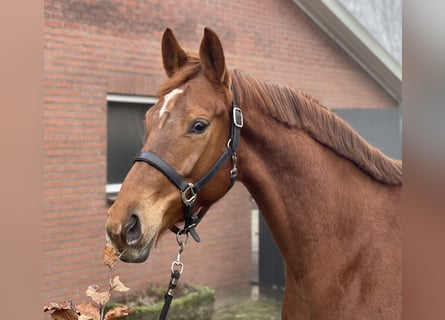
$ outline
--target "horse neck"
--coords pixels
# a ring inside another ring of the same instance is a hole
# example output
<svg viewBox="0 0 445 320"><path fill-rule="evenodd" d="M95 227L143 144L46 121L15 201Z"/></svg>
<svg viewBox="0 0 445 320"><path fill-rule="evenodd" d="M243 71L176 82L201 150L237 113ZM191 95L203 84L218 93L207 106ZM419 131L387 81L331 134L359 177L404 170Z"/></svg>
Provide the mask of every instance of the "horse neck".
<svg viewBox="0 0 445 320"><path fill-rule="evenodd" d="M255 200L282 254L287 266L293 269L291 274L303 276L309 267L315 270L314 254L324 254L331 244L337 249L346 251L356 249L361 245L360 241L349 241L358 235L355 231L362 218L359 211L363 211L364 201L351 201L351 199L371 199L369 206L379 207L379 202L384 203L385 192L382 192L383 185L371 179L348 160L337 155L334 151L321 145L302 130L286 127L253 108L243 108L245 116L245 125L242 131L239 159L240 180L247 188ZM369 209L367 219L372 220L374 213ZM348 247L349 243L357 248Z"/></svg>

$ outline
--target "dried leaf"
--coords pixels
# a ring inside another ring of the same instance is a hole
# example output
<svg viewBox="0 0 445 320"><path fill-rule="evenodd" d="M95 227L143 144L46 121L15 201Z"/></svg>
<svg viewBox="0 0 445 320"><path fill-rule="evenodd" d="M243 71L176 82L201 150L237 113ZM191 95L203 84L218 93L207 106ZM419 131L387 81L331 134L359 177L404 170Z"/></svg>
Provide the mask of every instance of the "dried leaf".
<svg viewBox="0 0 445 320"><path fill-rule="evenodd" d="M97 305L96 305L91 302L84 302L76 306L78 312L80 313L79 320L100 320L100 310Z"/></svg>
<svg viewBox="0 0 445 320"><path fill-rule="evenodd" d="M78 318L75 307L71 301L62 300L57 303L52 302L45 306L44 307L44 312L51 312L51 319L56 320L78 320Z"/></svg>
<svg viewBox="0 0 445 320"><path fill-rule="evenodd" d="M111 268L113 268L116 263L118 259L118 255L117 252L113 246L109 244L106 244L103 250L103 260L104 264Z"/></svg>
<svg viewBox="0 0 445 320"><path fill-rule="evenodd" d="M120 281L119 276L115 276L110 283L111 288L119 292L126 292L130 290L128 287L127 287Z"/></svg>
<svg viewBox="0 0 445 320"><path fill-rule="evenodd" d="M56 310L58 311L54 311L51 315L51 319L54 320L77 320L79 319L78 316L75 311L71 310Z"/></svg>
<svg viewBox="0 0 445 320"><path fill-rule="evenodd" d="M107 291L99 292L99 286L97 285L89 285L86 291L86 295L90 297L93 301L102 306L106 304L109 300L110 296L110 293Z"/></svg>
<svg viewBox="0 0 445 320"><path fill-rule="evenodd" d="M126 306L118 306L109 310L106 314L104 318L104 320L113 320L122 317L126 316L134 312L130 307Z"/></svg>
<svg viewBox="0 0 445 320"><path fill-rule="evenodd" d="M72 302L73 301L71 301L62 300L57 303L52 302L45 306L44 307L44 312L62 310L74 310L74 306Z"/></svg>

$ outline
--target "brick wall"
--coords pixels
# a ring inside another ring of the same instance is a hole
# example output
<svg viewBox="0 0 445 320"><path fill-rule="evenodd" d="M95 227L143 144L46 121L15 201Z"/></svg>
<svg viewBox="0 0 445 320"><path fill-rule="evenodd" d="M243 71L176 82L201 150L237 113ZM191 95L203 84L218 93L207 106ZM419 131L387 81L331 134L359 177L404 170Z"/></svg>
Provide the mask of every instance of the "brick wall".
<svg viewBox="0 0 445 320"><path fill-rule="evenodd" d="M300 88L330 107L381 108L397 105L380 87L327 36L289 0L204 1L194 0L179 1L45 0L44 59L45 102L44 113L44 191L45 287L44 302L65 299L82 300L87 285L94 283L105 285L108 274L102 264L101 253L104 242L104 226L108 207L105 194L106 176L106 93L154 95L160 83L165 79L160 56L160 38L165 27L172 27L184 48L197 50L203 26L209 26L217 32L223 43L229 66L241 69L261 78ZM210 211L199 228L203 240L201 244L190 243L184 254L185 272L181 281L209 285L217 289L218 297L226 298L238 293L247 293L250 279L250 202L248 193L242 185L238 185ZM168 270L176 251L175 242L170 234L160 242L147 263L135 265L119 263L115 271L130 288L140 290L150 282L166 283L169 277ZM224 222L231 219L238 228L228 228Z"/></svg>

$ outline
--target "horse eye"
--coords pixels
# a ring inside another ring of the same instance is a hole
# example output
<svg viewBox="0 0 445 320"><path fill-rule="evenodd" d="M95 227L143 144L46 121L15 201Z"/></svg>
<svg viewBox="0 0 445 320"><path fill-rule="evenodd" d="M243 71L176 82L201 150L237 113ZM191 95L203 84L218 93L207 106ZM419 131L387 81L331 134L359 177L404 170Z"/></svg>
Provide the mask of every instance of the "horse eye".
<svg viewBox="0 0 445 320"><path fill-rule="evenodd" d="M208 126L207 122L206 122L203 120L195 120L197 121L193 122L189 130L189 133L198 133L196 134L204 133Z"/></svg>

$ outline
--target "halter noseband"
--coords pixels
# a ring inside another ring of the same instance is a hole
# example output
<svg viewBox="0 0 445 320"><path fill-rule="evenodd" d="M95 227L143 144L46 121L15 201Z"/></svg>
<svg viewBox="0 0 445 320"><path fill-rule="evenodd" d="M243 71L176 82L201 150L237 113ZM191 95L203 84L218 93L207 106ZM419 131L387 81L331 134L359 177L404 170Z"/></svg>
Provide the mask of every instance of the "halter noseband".
<svg viewBox="0 0 445 320"><path fill-rule="evenodd" d="M207 208L202 211L198 210L197 215L193 212L195 201L200 190L206 185L225 163L230 157L232 161L232 168L230 171L230 184L229 189L233 186L238 174L236 163L237 158L236 153L238 149L240 140L240 132L243 125L243 115L238 103L233 83L231 87L233 96L232 105L232 118L230 135L226 149L207 173L194 183L187 182L179 173L166 162L153 152L147 151L141 151L135 158L133 163L139 161L143 161L157 169L165 175L171 183L179 189L184 208L184 228L180 229L175 225L170 228L172 232L182 234L191 234L195 241L200 242L200 238L195 229L207 211Z"/></svg>

